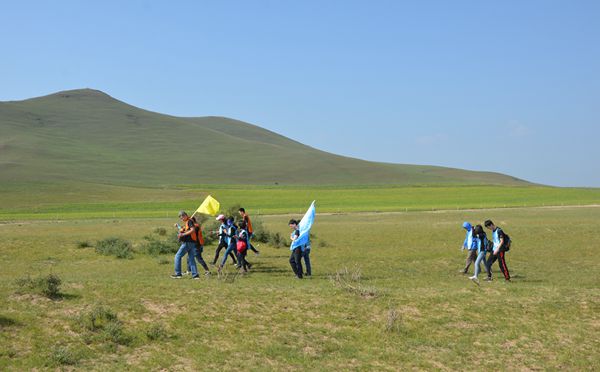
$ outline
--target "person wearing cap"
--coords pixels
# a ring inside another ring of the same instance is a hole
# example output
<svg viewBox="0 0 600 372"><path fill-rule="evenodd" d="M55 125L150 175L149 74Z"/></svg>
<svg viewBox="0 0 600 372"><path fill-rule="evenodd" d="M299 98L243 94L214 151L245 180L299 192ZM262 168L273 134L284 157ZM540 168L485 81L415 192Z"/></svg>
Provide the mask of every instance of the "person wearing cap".
<svg viewBox="0 0 600 372"><path fill-rule="evenodd" d="M226 217L222 214L221 214L215 218L221 223L218 230L218 236L219 242L217 247L215 251L215 256L212 262L213 266L217 263L221 250L228 247L227 226L226 221ZM237 263L234 253L230 251L229 255L233 261L234 264L238 264Z"/></svg>
<svg viewBox="0 0 600 372"><path fill-rule="evenodd" d="M466 235L465 239L463 243L462 250L467 249L468 253L466 258L465 267L460 272L467 274L469 268L472 263L475 263L478 254L477 253L478 250L477 241L475 240L473 226L468 222L464 222L462 227L466 230Z"/></svg>
<svg viewBox="0 0 600 372"><path fill-rule="evenodd" d="M196 249L196 244L191 235L195 233L195 227L193 222L184 210L179 212L179 218L183 221L183 226L178 234L178 240L182 243L174 258L174 265L175 273L171 277L175 279L182 279L181 264L182 257L187 254L188 256L188 260L193 279L199 279L195 258L197 254Z"/></svg>

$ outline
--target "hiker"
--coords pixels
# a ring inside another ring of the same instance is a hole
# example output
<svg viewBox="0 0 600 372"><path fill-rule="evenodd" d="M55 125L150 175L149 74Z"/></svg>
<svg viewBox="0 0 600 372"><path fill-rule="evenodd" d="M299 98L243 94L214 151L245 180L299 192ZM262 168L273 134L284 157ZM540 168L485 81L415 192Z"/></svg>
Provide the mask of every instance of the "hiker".
<svg viewBox="0 0 600 372"><path fill-rule="evenodd" d="M506 263L505 256L506 252L510 250L511 242L510 237L506 234L490 220L486 220L484 224L486 228L490 229L493 233L493 251L488 260L488 281L492 281L491 268L493 264L497 259L501 271L506 281L510 281L510 275Z"/></svg>
<svg viewBox="0 0 600 372"><path fill-rule="evenodd" d="M227 229L226 218L223 214L221 214L215 218L222 223L219 227L218 234L219 243L215 251L215 256L212 262L213 265L216 265L221 250L228 247L228 240L226 232ZM229 251L229 255L233 261L234 264L238 264L237 263L234 253Z"/></svg>
<svg viewBox="0 0 600 372"><path fill-rule="evenodd" d="M202 256L204 243L204 238L202 233L202 229L200 225L197 221L195 217L191 217L195 230L195 234L190 235L196 244L196 253L195 258L198 262L204 268L206 276L210 275L210 271L207 265ZM188 268L188 272L183 274L187 274L191 272L190 256L188 256L188 263L187 261Z"/></svg>
<svg viewBox="0 0 600 372"><path fill-rule="evenodd" d="M291 219L288 224L292 231L290 238L292 242L290 246L291 254L289 261L293 271L298 279L303 279L303 270L301 261L302 257L302 246L294 246L294 242L300 235L298 223L295 219Z"/></svg>
<svg viewBox="0 0 600 372"><path fill-rule="evenodd" d="M249 244L249 234L247 230L246 231L247 226L245 222L241 221L238 225L237 239L236 248L237 246L238 267L245 273L247 273L249 268L248 264L245 259L247 251Z"/></svg>
<svg viewBox="0 0 600 372"><path fill-rule="evenodd" d="M220 273L225 264L229 254L231 254L238 249L236 245L237 241L236 233L237 235L237 227L234 222L234 217L228 217L226 223L226 227L225 231L227 238L227 243L228 245L226 250L222 261L218 268L218 270Z"/></svg>
<svg viewBox="0 0 600 372"><path fill-rule="evenodd" d="M191 235L195 233L194 223L183 209L179 214L179 218L183 221L183 226L178 234L178 240L182 243L174 258L174 265L175 273L170 278L178 279L182 278L181 267L181 262L182 258L186 253L188 256L188 260L193 279L199 279L199 277L195 260L196 254L196 244L192 238Z"/></svg>
<svg viewBox="0 0 600 372"><path fill-rule="evenodd" d="M478 282L478 276L481 270L481 263L483 262L486 273L490 276L489 268L488 267L486 257L487 252L491 252L491 243L488 239L486 234L481 225L476 225L473 232L477 248L477 257L475 263L475 271L473 276L468 278L472 280Z"/></svg>
<svg viewBox="0 0 600 372"><path fill-rule="evenodd" d="M464 222L462 226L466 231L466 236L461 249L463 250L467 249L468 253L466 258L465 267L460 272L466 275L471 264L475 262L477 257L477 245L474 239L473 229L472 225L468 222Z"/></svg>
<svg viewBox="0 0 600 372"><path fill-rule="evenodd" d="M257 256L259 253L259 251L255 249L253 245L251 243L251 239L253 236L253 229L251 221L248 215L243 207L240 207L238 211L243 220L247 226L248 240L249 249L252 250Z"/></svg>

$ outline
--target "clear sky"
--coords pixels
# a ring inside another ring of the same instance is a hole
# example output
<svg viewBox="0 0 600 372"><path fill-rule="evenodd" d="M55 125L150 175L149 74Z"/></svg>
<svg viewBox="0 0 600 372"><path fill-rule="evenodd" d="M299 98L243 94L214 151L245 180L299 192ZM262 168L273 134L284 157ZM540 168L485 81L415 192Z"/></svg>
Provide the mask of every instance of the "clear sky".
<svg viewBox="0 0 600 372"><path fill-rule="evenodd" d="M485 1L379 1L299 1L216 1L18 1L0 0L0 100L17 100L68 89L89 87L102 90L119 99L146 109L181 116L227 116L256 124L320 149L349 156L385 162L427 164L501 172L539 183L564 186L600 186L600 1L553 0Z"/></svg>

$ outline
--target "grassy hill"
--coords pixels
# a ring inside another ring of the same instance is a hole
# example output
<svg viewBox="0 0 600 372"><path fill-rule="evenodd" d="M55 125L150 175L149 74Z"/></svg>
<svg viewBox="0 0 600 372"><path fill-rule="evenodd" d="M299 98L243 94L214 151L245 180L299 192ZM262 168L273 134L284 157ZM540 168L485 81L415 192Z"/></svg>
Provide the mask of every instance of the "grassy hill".
<svg viewBox="0 0 600 372"><path fill-rule="evenodd" d="M384 184L405 185L428 184L474 184L525 185L524 181L497 173L468 171L441 167L406 165L371 162L336 155L315 149L254 125L222 117L183 118L160 114L137 108L117 100L100 91L86 89L61 92L22 101L0 102L0 180L4 185L37 182L70 182L74 181L117 185L158 186L189 184L318 184Z"/></svg>

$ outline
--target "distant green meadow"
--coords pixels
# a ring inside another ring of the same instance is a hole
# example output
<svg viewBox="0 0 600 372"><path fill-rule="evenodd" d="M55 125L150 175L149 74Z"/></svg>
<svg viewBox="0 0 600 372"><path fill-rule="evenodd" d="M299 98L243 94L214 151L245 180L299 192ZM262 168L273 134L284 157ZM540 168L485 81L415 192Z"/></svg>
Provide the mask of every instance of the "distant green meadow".
<svg viewBox="0 0 600 372"><path fill-rule="evenodd" d="M39 185L0 186L0 220L39 219L124 218L153 218L174 217L180 209L193 211L209 193L225 206L240 204L255 214L283 214L303 212L312 200L317 200L318 213L385 212L479 209L542 206L585 205L600 204L600 189L542 187L538 186L410 186L394 187L386 186L266 186L212 185L183 185L165 188L146 188L89 184L69 184L63 186L59 184Z"/></svg>

